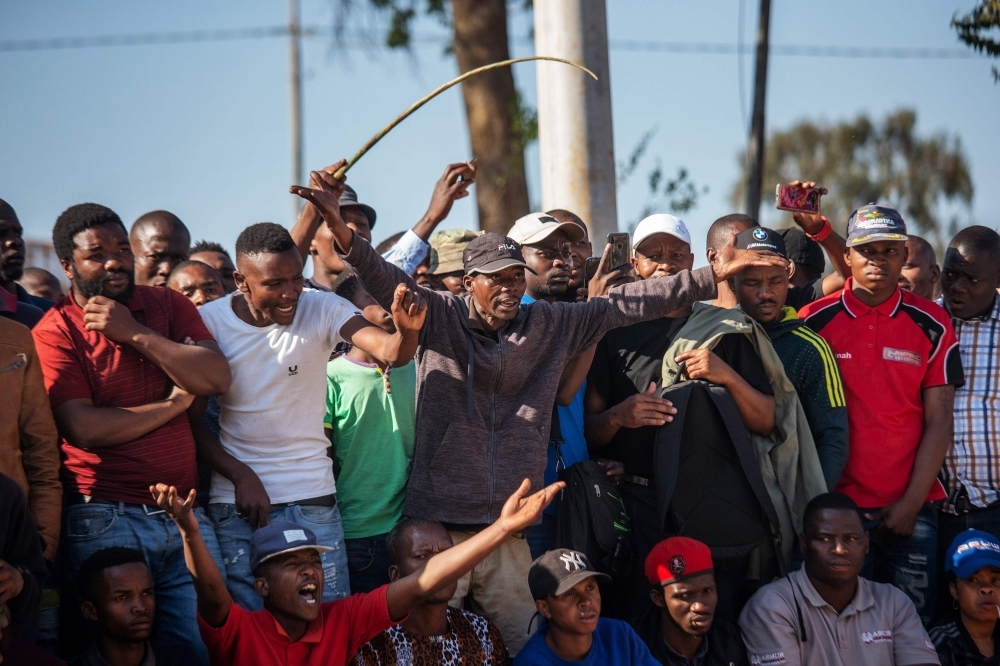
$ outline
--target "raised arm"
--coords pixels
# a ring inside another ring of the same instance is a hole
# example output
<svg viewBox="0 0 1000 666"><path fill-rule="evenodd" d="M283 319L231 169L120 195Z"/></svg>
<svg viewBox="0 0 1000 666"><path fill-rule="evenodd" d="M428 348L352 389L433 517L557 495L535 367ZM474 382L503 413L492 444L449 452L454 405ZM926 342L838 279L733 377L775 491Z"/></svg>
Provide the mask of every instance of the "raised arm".
<svg viewBox="0 0 1000 666"><path fill-rule="evenodd" d="M831 227L820 242L835 271L823 279L822 286L824 295L828 295L842 289L851 272L846 262L846 242L840 235L833 231ZM826 229L830 223L821 213L819 208L815 214L796 212L792 215L795 222L805 233L814 236L823 236ZM816 187L816 183L809 181L792 181L789 185L811 189ZM827 190L822 188L821 193L826 194Z"/></svg>
<svg viewBox="0 0 1000 666"><path fill-rule="evenodd" d="M312 172L310 176L310 187L292 186L289 191L314 204L333 234L336 245L344 255L344 260L356 270L369 294L387 311L391 311L397 287L403 282L411 291L418 292L431 304L443 300L445 296L417 285L411 276L385 260L366 242L357 240L355 233L344 222L340 215L339 197L344 185L330 174L345 162L341 161L320 172Z"/></svg>
<svg viewBox="0 0 1000 666"><path fill-rule="evenodd" d="M565 485L560 481L526 497L531 483L526 478L519 488L506 502L497 521L471 538L430 558L422 569L389 584L387 592L387 602L390 618L395 621L401 621L412 609L444 587L459 579L513 534L526 528L538 519L542 511Z"/></svg>
<svg viewBox="0 0 1000 666"><path fill-rule="evenodd" d="M228 363L215 342L211 340L204 340L193 345L172 341L145 327L135 320L127 307L111 299L101 296L91 297L83 308L85 329L103 333L107 338L117 343L130 345L163 371L180 388L195 395L221 394L228 391L232 379Z"/></svg>
<svg viewBox="0 0 1000 666"><path fill-rule="evenodd" d="M419 339L419 333L426 318L427 304L420 292L408 289L404 282L397 286L390 311L395 324L396 332L391 335L381 328L372 324L360 316L352 317L341 329L341 337L378 359L394 367L400 367L408 363L415 354Z"/></svg>
<svg viewBox="0 0 1000 666"><path fill-rule="evenodd" d="M740 250L735 247L735 234L729 245L721 250L716 265L700 268L693 271L682 271L676 275L644 280L612 288L606 298L591 299L585 304L554 304L553 311L562 318L561 324L566 333L566 345L570 356L576 356L584 349L597 343L608 330L661 317L703 300L710 300L717 295L716 283L724 281L750 266L787 266L787 262L778 256L747 250ZM606 248L598 272L610 261L610 248Z"/></svg>
<svg viewBox="0 0 1000 666"><path fill-rule="evenodd" d="M86 449L94 449L119 445L135 440L164 425L187 410L195 396L175 388L169 397L155 402L128 408L95 407L91 399L80 398L65 401L53 408L53 414L60 431L72 445Z"/></svg>
<svg viewBox="0 0 1000 666"><path fill-rule="evenodd" d="M198 612L207 624L215 628L224 625L233 604L233 600L226 587L224 579L201 534L198 522L193 513L196 491L191 489L187 498L183 499L179 497L176 487L163 484L150 485L150 491L156 501L157 506L168 514L178 526L184 545L184 553L186 565L192 577L196 591Z"/></svg>
<svg viewBox="0 0 1000 666"><path fill-rule="evenodd" d="M299 217L289 232L304 262L310 257L310 247L319 226L322 222L322 218L316 208L311 203L306 202Z"/></svg>
<svg viewBox="0 0 1000 666"><path fill-rule="evenodd" d="M429 206L425 214L414 226L411 230L422 240L427 241L436 228L450 213L454 202L469 195L468 189L475 181L477 168L474 161L449 164L442 176L436 183Z"/></svg>

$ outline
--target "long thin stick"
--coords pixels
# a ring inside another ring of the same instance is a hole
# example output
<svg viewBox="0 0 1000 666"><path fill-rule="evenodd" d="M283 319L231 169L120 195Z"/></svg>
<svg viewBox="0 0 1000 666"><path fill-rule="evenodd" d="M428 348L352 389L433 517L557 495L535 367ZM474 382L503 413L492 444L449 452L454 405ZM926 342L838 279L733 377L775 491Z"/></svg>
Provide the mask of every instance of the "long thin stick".
<svg viewBox="0 0 1000 666"><path fill-rule="evenodd" d="M498 62L483 66L467 72L444 84L416 102L394 120L387 125L369 140L345 165L334 174L334 178L341 179L354 164L389 132L414 112L439 94L455 85L484 72L526 61L543 60L563 63L577 68L587 73L596 81L598 78L593 72L579 64L564 59L547 56L530 56Z"/></svg>

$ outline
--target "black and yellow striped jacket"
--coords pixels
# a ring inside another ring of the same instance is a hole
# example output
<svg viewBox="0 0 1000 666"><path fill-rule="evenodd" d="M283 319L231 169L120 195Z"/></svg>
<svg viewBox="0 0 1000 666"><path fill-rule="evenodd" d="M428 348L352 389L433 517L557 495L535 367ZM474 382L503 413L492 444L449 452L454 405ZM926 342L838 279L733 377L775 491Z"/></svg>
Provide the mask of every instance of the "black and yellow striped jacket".
<svg viewBox="0 0 1000 666"><path fill-rule="evenodd" d="M783 365L787 376L794 386L805 412L828 487L833 490L847 461L849 449L848 420L842 381L835 356L825 340L806 326L792 307L784 307L781 321L762 325Z"/></svg>

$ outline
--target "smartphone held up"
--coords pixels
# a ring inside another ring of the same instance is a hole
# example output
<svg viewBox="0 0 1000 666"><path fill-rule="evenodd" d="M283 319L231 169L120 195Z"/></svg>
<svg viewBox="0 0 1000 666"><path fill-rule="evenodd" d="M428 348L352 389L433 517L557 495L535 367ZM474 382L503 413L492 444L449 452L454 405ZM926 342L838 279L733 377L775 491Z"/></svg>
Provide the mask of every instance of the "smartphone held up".
<svg viewBox="0 0 1000 666"><path fill-rule="evenodd" d="M820 199L823 193L822 188L816 187L809 188L788 184L778 184L776 188L775 201L776 207L781 210L814 214L818 213L820 209Z"/></svg>

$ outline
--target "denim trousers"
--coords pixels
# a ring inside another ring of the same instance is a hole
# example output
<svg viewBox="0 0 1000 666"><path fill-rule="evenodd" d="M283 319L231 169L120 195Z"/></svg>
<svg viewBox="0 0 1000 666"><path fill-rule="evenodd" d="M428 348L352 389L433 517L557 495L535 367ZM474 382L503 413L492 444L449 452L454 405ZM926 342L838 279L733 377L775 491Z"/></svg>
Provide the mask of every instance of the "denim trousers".
<svg viewBox="0 0 1000 666"><path fill-rule="evenodd" d="M287 505L270 511L269 516L270 522L284 520L309 529L315 534L319 545L334 549L321 554L324 579L323 602L333 601L348 596L350 591L347 557L345 552L342 524L339 508L313 505ZM232 597L239 605L248 610L259 610L263 608L263 599L253 587L254 577L250 567L250 540L254 530L245 518L237 514L235 504L210 504L208 509L209 515L214 525L226 577L227 587Z"/></svg>
<svg viewBox="0 0 1000 666"><path fill-rule="evenodd" d="M375 536L350 539L344 540L348 566L351 593L365 593L370 592L390 582L388 571L390 564L389 558L386 548L386 541L387 533Z"/></svg>
<svg viewBox="0 0 1000 666"><path fill-rule="evenodd" d="M952 542L961 532L970 529L980 530L989 533L1000 540L1000 504L995 504L985 508L974 508L966 513L960 514L953 514L942 511L938 513L938 556L943 568L946 553ZM955 619L955 612L953 608L953 600L950 594L946 577L941 577L938 585L937 620L944 622Z"/></svg>
<svg viewBox="0 0 1000 666"><path fill-rule="evenodd" d="M877 532L881 522L864 519L864 513L874 513L874 509L862 509L861 516L864 528L869 534L869 549L861 575L876 582L891 584L904 592L913 602L924 626L928 626L934 615L937 592L937 568L938 526L937 507L928 503L923 506L918 515L912 536L899 539L891 538Z"/></svg>
<svg viewBox="0 0 1000 666"><path fill-rule="evenodd" d="M154 640L187 644L195 650L203 664L208 664L208 653L200 637L196 618L197 600L194 585L185 563L182 538L175 523L166 514L148 506L119 503L114 504L78 504L69 506L64 513L64 544L67 561L67 590L76 590L75 574L86 559L97 551L111 547L133 548L141 552L145 558L154 582L156 606L153 635ZM208 549L217 562L221 562L221 555L212 525L201 508L195 508L195 514ZM79 608L78 596L73 592L70 596Z"/></svg>

